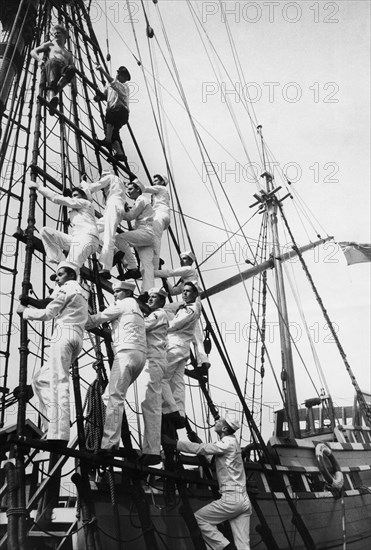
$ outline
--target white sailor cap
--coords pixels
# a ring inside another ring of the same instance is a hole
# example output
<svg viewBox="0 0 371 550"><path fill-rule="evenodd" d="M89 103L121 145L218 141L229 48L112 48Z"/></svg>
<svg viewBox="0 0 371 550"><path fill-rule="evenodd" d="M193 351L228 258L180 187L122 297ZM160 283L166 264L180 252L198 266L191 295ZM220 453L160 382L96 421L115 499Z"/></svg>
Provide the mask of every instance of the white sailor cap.
<svg viewBox="0 0 371 550"><path fill-rule="evenodd" d="M162 179L162 182L163 180L165 186L168 185L169 181L167 177L163 175L159 174L156 174L152 177L154 178L158 177L158 178Z"/></svg>
<svg viewBox="0 0 371 550"><path fill-rule="evenodd" d="M224 420L228 425L234 432L240 429L240 424L238 420L234 418L233 418L227 413L224 418Z"/></svg>
<svg viewBox="0 0 371 550"><path fill-rule="evenodd" d="M197 291L199 294L202 290L201 288L199 284L199 283L196 279L190 280L186 279L188 280L184 281L183 286L189 284L193 286Z"/></svg>
<svg viewBox="0 0 371 550"><path fill-rule="evenodd" d="M120 281L115 281L112 285L112 290L130 290L134 291L136 287L136 283L134 279L126 279L128 280Z"/></svg>
<svg viewBox="0 0 371 550"><path fill-rule="evenodd" d="M145 189L145 185L137 178L133 180L132 180L127 183L127 185L129 185L133 184L137 186L141 191L143 193Z"/></svg>
<svg viewBox="0 0 371 550"><path fill-rule="evenodd" d="M91 193L89 184L84 180L81 180L80 184L76 186L75 185L75 189L80 189L85 193L87 200L91 201L92 203L93 199L92 193Z"/></svg>
<svg viewBox="0 0 371 550"><path fill-rule="evenodd" d="M167 293L164 287L154 287L150 289L149 288L148 293L149 295L153 294L157 294L162 296L167 297Z"/></svg>
<svg viewBox="0 0 371 550"><path fill-rule="evenodd" d="M180 253L180 257L188 257L194 261L195 261L195 256L191 250L187 250Z"/></svg>
<svg viewBox="0 0 371 550"><path fill-rule="evenodd" d="M79 275L80 270L78 265L72 262L71 262L64 260L59 263L57 267L57 271L62 268L69 268L73 270L76 274L76 276L80 276Z"/></svg>

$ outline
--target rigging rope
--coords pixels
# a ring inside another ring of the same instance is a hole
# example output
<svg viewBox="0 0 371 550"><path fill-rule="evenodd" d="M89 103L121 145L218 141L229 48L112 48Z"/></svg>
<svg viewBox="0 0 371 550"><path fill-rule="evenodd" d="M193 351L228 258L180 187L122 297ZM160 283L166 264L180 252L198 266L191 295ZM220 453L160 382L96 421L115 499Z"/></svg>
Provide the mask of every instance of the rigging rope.
<svg viewBox="0 0 371 550"><path fill-rule="evenodd" d="M247 417L249 420L250 427L255 436L259 439L263 448L264 448L264 444L252 418L250 412L247 408L241 392L230 360L216 319L209 300L207 297L209 307L210 307L215 325L220 339L220 343L214 336L214 340L219 352L220 353L230 378L235 388L243 406ZM177 80L178 85L181 92L181 96L185 105L187 112L196 140L199 145L199 149L202 157L203 157L202 141L195 127L188 105L173 56L171 50L160 12L158 7L163 32L168 48ZM272 370L273 368L267 351L267 356L269 360ZM202 274L199 273L202 284L203 283ZM221 215L223 222L225 221L223 216ZM245 285L244 284L245 292L247 293ZM248 296L248 298L251 306L251 302ZM205 317L206 321L208 322L207 317ZM211 183L212 190L213 189L212 182Z"/></svg>
<svg viewBox="0 0 371 550"><path fill-rule="evenodd" d="M260 441L261 445L263 449L265 448L264 443L259 433L257 433L255 424L248 411L244 402L242 395L239 389L238 383L233 371L233 368L228 357L223 340L221 338L221 343L215 340L218 350L222 357L225 365L227 369L228 373L237 392L243 405L246 414L249 420L249 423L254 434ZM221 337L220 331L217 325L216 320L213 313L213 317L219 333L219 337ZM189 113L191 124L192 126L192 118ZM200 274L201 282L202 280L202 275ZM207 317L205 317L205 318L208 323ZM210 302L209 304L210 308L211 308ZM224 346L224 352L222 351Z"/></svg>
<svg viewBox="0 0 371 550"><path fill-rule="evenodd" d="M291 184L286 175L283 171L278 161L267 144L265 138L261 137L264 148L267 155L267 162L269 167L269 171L273 174L273 168L271 167L277 168L279 175L287 190L296 199L293 203L300 221L307 235L307 240L311 241L310 236L302 221L300 214L307 220L310 228L312 228L316 235L320 238L318 230L311 220L311 218L315 221L316 225L321 228L322 232L328 236L328 234L315 215L301 197L295 186Z"/></svg>
<svg viewBox="0 0 371 550"><path fill-rule="evenodd" d="M219 78L216 72L216 63L212 62L201 35L198 26L196 25L199 35L210 63L212 69L216 78L229 112L230 115L233 122L243 148L247 159L251 167L253 166L250 156L247 149L245 141L243 138L241 130L238 123L237 118L234 112L230 101L222 83L221 77L219 71ZM196 15L192 6L189 0L186 1L193 18L197 17L198 21L211 45L215 54L217 57L223 68L226 72L232 84L233 89L241 101L241 94L237 93L236 87L233 83L225 66L222 62L213 45L200 20ZM252 120L249 110L242 98L242 103L247 111L251 124L256 127L256 122ZM260 181L258 175L254 174L255 182L259 190L260 188ZM254 135L256 140L256 136Z"/></svg>
<svg viewBox="0 0 371 550"><path fill-rule="evenodd" d="M251 301L254 305L256 294L258 297L258 307L255 317L253 307L251 308L250 315L247 358L246 365L246 371L244 389L244 395L247 396L247 391L249 379L249 368L252 369L252 380L250 384L252 391L251 397L252 401L251 409L256 412L255 402L255 398L258 388L260 389L259 408L260 406L259 425L261 430L262 418L261 414L262 410L262 388L264 373L265 330L265 325L266 321L265 317L266 287L267 281L266 270L258 277L258 290L255 286L255 277L253 281L251 296ZM253 264L262 263L266 257L267 229L267 218L263 217L261 225L261 232L256 255ZM253 327L256 328L260 325L261 345L260 357L261 361L260 374L260 382L257 381L257 371L258 349L259 340L253 332ZM253 356L253 365L250 364L250 356ZM243 429L241 429L240 438L243 434ZM263 301L260 300L263 294ZM263 283L263 293L261 289ZM250 350L254 346L254 351Z"/></svg>
<svg viewBox="0 0 371 550"><path fill-rule="evenodd" d="M310 330L303 312L300 301L300 295L298 290L294 285L291 279L291 277L287 277L298 308L301 320L305 329L312 353L321 384L325 387L328 396L330 395L330 391L328 387L324 372L321 366L319 358L314 345L313 339L310 334ZM316 387L312 379L311 380L314 388ZM308 377L310 373L307 371ZM316 395L319 395L318 391Z"/></svg>
<svg viewBox="0 0 371 550"><path fill-rule="evenodd" d="M293 248L297 253L303 268L310 283L313 291L319 304L330 330L351 380L352 384L355 389L359 404L364 414L365 421L367 426L371 428L371 408L366 401L363 393L360 388L353 372L348 362L346 355L340 342L335 329L311 276L308 269L305 261L297 245L286 218L283 213L282 204L277 203L293 244Z"/></svg>

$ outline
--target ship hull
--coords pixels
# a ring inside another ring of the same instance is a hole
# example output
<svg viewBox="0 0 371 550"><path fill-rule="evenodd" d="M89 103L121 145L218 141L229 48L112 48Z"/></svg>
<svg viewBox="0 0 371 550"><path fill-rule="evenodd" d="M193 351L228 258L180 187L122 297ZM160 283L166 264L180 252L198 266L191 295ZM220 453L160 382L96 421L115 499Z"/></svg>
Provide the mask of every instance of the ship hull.
<svg viewBox="0 0 371 550"><path fill-rule="evenodd" d="M369 550L371 541L371 494L350 494L346 492L343 500L326 493L315 495L311 498L296 501L297 510L309 531L317 550L341 549L345 539L349 550ZM132 501L120 495L118 508L120 531L115 528L114 513L109 497L101 491L94 493L95 511L103 550L117 550L117 539L119 535L125 550L147 550L143 537L143 531L140 526L140 519ZM181 503L176 505L170 510L160 495L153 496L147 494L147 500L157 540L164 540L170 550L192 550L193 546L188 529L181 512ZM305 550L306 546L292 521L292 513L284 498L274 498L258 496L258 503L279 549L284 550ZM76 519L76 509L59 508L54 510L54 521L51 531L60 535L68 530ZM260 524L254 512L251 521L250 538L251 548L263 549L270 548L263 541L259 529ZM87 550L84 533L82 528L65 543L65 548L71 550ZM209 500L191 498L190 503L194 511L205 505ZM29 542L35 544L34 548L40 548L40 534L36 531L29 534ZM81 526L77 522L72 531L76 530ZM42 542L48 547L45 535Z"/></svg>
<svg viewBox="0 0 371 550"><path fill-rule="evenodd" d="M351 494L347 491L342 498L336 498L329 492L315 494L311 497L296 500L295 505L313 540L317 550L342 548L345 539L349 550L369 550L371 541L371 494ZM297 529L292 522L292 512L283 496L276 495L272 497L259 495L257 501L279 549L284 550L305 550L306 547ZM169 548L176 550L191 550L193 547L188 529L181 512L181 504L176 505L172 510L168 508L162 497L147 495L151 517L157 536L165 541ZM147 550L141 534L139 516L133 509L132 502L120 500L119 511L121 540L125 542L125 550ZM95 504L102 545L105 550L117 550L117 543L111 538L117 535L113 529L113 515L111 503L100 498ZM261 525L253 512L251 523L250 536L251 548L265 549L267 547L257 529ZM197 498L191 498L190 503L194 512L209 501ZM76 550L85 550L85 542L81 532Z"/></svg>
<svg viewBox="0 0 371 550"><path fill-rule="evenodd" d="M344 480L343 490L331 491L319 467L315 454L316 441L272 437L268 446L272 460L266 463L259 461L246 461L245 466L249 493L253 506L250 533L251 548L272 550L268 540L270 531L277 548L281 550L304 550L311 547L320 550L340 549L357 550L369 550L371 541L371 443L327 442L340 466ZM178 550L190 550L194 547L184 511L189 503L193 513L213 499L210 489L205 481L201 485L202 469L196 466L187 465L187 456L182 456L184 465L193 480L182 485L186 490L181 497L173 481L166 480L155 473L133 486L131 478L116 471L110 481L105 475L98 482L91 480L92 510L104 550L117 550L118 538L125 550L148 550L143 534L148 525L156 540L165 542L167 548ZM86 550L85 534L73 508L54 509L54 521L49 531L60 533L65 532L75 533L65 542L67 550ZM32 528L29 536L36 543L38 535ZM142 519L146 517L151 519L146 528ZM31 516L36 516L36 510L31 510ZM304 527L300 528L298 518ZM314 545L307 545L311 539Z"/></svg>
<svg viewBox="0 0 371 550"><path fill-rule="evenodd" d="M369 550L371 543L371 454L370 428L344 428L327 437L326 446L330 448L343 478L341 490L331 488L322 466L316 457L316 447L323 444L323 435L316 438L291 439L274 436L269 440L265 453L266 460L251 460L245 455L247 486L253 508L250 530L251 548L274 550L306 550L310 548L318 550L342 549L353 550ZM195 457L180 454L184 475L177 479L175 471L169 478L164 471L153 468L150 475L138 473L133 478L130 469L116 470L96 477L92 469L90 479L91 497L88 508L90 517L96 518L95 526L104 550L118 550L118 539L125 550L148 550L143 534L151 531L151 536L166 548L177 550L192 550L196 527L192 513L187 515L187 508L194 512L214 499L210 485ZM43 531L67 535L64 548L68 550L84 550L88 547L86 543L86 532L75 507L76 497L65 500L66 507L53 509L51 525ZM27 509L35 522L28 533L32 548L53 548L52 539L38 528L38 513L35 505ZM7 520L5 512L0 512L1 536L5 535ZM27 492L29 500L33 501L30 486Z"/></svg>

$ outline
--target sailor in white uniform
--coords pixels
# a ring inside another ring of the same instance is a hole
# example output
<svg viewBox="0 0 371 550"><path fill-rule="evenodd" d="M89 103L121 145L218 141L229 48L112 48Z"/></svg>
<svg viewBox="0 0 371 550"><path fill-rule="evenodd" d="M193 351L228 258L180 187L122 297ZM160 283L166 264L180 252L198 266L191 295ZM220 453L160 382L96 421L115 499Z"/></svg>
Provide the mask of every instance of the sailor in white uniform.
<svg viewBox="0 0 371 550"><path fill-rule="evenodd" d="M155 278L160 278L179 277L180 279L177 284L173 286L170 282L166 282L168 286L170 295L178 295L182 293L184 283L188 281L198 281L198 276L197 269L192 265L195 259L194 254L189 250L183 252L179 254L180 261L180 265L178 268L170 269L155 269Z"/></svg>
<svg viewBox="0 0 371 550"><path fill-rule="evenodd" d="M169 323L168 336L167 364L162 382L162 412L167 418L173 422L175 427L180 428L184 427L185 407L185 393L184 372L190 351L190 342L192 341L195 325L199 320L201 308L200 301L197 300L198 293L197 282L187 281L183 286L183 290L182 294L183 300L182 304L177 303L167 304L165 310L176 314Z"/></svg>
<svg viewBox="0 0 371 550"><path fill-rule="evenodd" d="M144 186L139 180L135 180L127 185L127 194L135 202L130 210L124 213L122 218L127 221L135 221L134 229L117 235L115 241L117 248L124 253L124 258L123 263L126 264L127 270L123 278L138 278L139 275L137 261L135 255L129 246L134 246L139 256L142 279L141 293L144 293L154 286L153 245L154 245L153 222L153 210L148 198L143 196Z"/></svg>
<svg viewBox="0 0 371 550"><path fill-rule="evenodd" d="M94 208L87 195L81 187L73 187L71 197L64 196L46 187L41 186L38 182L29 182L29 188L36 188L38 192L53 203L69 208L69 217L71 228L70 234L65 233L49 227L42 227L40 230L40 236L43 243L47 258L50 262L59 264L64 258L63 251L68 251L67 261L71 262L81 267L90 255L97 252L99 247L99 234L96 222Z"/></svg>
<svg viewBox="0 0 371 550"><path fill-rule="evenodd" d="M105 170L98 181L90 184L88 188L91 193L95 193L100 190L104 190L106 201L104 213L102 217L98 222L98 230L103 233L103 246L100 255L99 260L102 265L101 275L106 278L110 278L110 272L112 268L114 253L116 231L118 226L122 220L125 212L126 198L126 188L124 182L110 170Z"/></svg>
<svg viewBox="0 0 371 550"><path fill-rule="evenodd" d="M196 268L192 266L195 259L194 254L189 250L180 253L180 267L173 269L155 269L155 278L159 278L180 277L180 281L176 285L172 286L168 281L167 283L170 295L178 295L182 293L184 283L188 281L195 281L199 282L198 274ZM197 362L197 366L207 370L210 366L209 358L205 352L203 342L203 336L201 322L198 322L195 326L194 336L192 340L194 347Z"/></svg>
<svg viewBox="0 0 371 550"><path fill-rule="evenodd" d="M152 197L152 205L154 213L153 223L154 239L154 249L153 262L154 268L156 271L159 267L162 237L164 231L167 230L170 224L170 195L167 187L168 183L168 179L164 176L157 174L153 176L153 184L149 187L145 187L144 192L150 194Z"/></svg>
<svg viewBox="0 0 371 550"><path fill-rule="evenodd" d="M88 330L105 322L111 322L112 329L111 334L114 353L114 360L110 375L108 390L108 400L101 449L108 453L114 453L119 447L121 436L121 430L125 399L128 388L137 378L144 368L146 357L146 339L144 318L136 300L132 297L136 285L134 280L114 282L113 289L115 303L109 306L103 311L89 317L86 327Z"/></svg>
<svg viewBox="0 0 371 550"><path fill-rule="evenodd" d="M207 505L196 512L195 517L208 548L215 550L250 550L250 527L251 505L246 489L246 479L240 446L234 434L240 427L239 422L226 415L226 417L217 421L214 429L221 439L216 443L193 443L189 441L175 441L164 436L164 442L175 447L179 451L201 455L208 457L215 456L216 474L219 485L219 490L221 498ZM229 521L234 539L234 545L227 540L221 532L217 529L217 525L227 520Z"/></svg>
<svg viewBox="0 0 371 550"><path fill-rule="evenodd" d="M39 320L45 322L54 319L55 323L47 362L39 371L34 378L32 384L34 392L39 400L43 426L47 433L47 439L67 443L70 435L70 411L69 370L71 365L77 358L82 348L84 327L88 317L88 295L77 282L78 268L75 264L65 261L59 264L56 273L56 282L60 290L53 293L54 297L45 309L34 309L29 307L19 306L18 311L25 320Z"/></svg>
<svg viewBox="0 0 371 550"><path fill-rule="evenodd" d="M165 289L161 288L153 288L149 290L149 298L147 303L150 313L145 319L145 323L147 340L147 360L146 367L141 379L142 384L145 384L145 397L141 404L144 422L144 431L141 463L147 465L160 463L161 435L162 395L162 382L167 360L167 336L169 323L167 315L163 308L165 304L167 294Z"/></svg>

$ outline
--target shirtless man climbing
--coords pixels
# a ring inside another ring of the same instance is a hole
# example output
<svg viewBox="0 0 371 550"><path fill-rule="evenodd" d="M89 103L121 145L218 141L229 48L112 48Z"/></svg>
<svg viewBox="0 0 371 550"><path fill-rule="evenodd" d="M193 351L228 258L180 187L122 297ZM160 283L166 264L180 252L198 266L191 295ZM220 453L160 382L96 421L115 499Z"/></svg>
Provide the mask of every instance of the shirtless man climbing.
<svg viewBox="0 0 371 550"><path fill-rule="evenodd" d="M58 93L73 79L75 72L73 57L71 52L64 47L67 39L67 29L58 23L53 29L54 39L42 44L31 51L31 55L38 63L41 69L45 67L46 75L46 83L48 92L48 98L52 109L56 108L58 104ZM48 58L46 62L44 60L43 53L48 53Z"/></svg>

